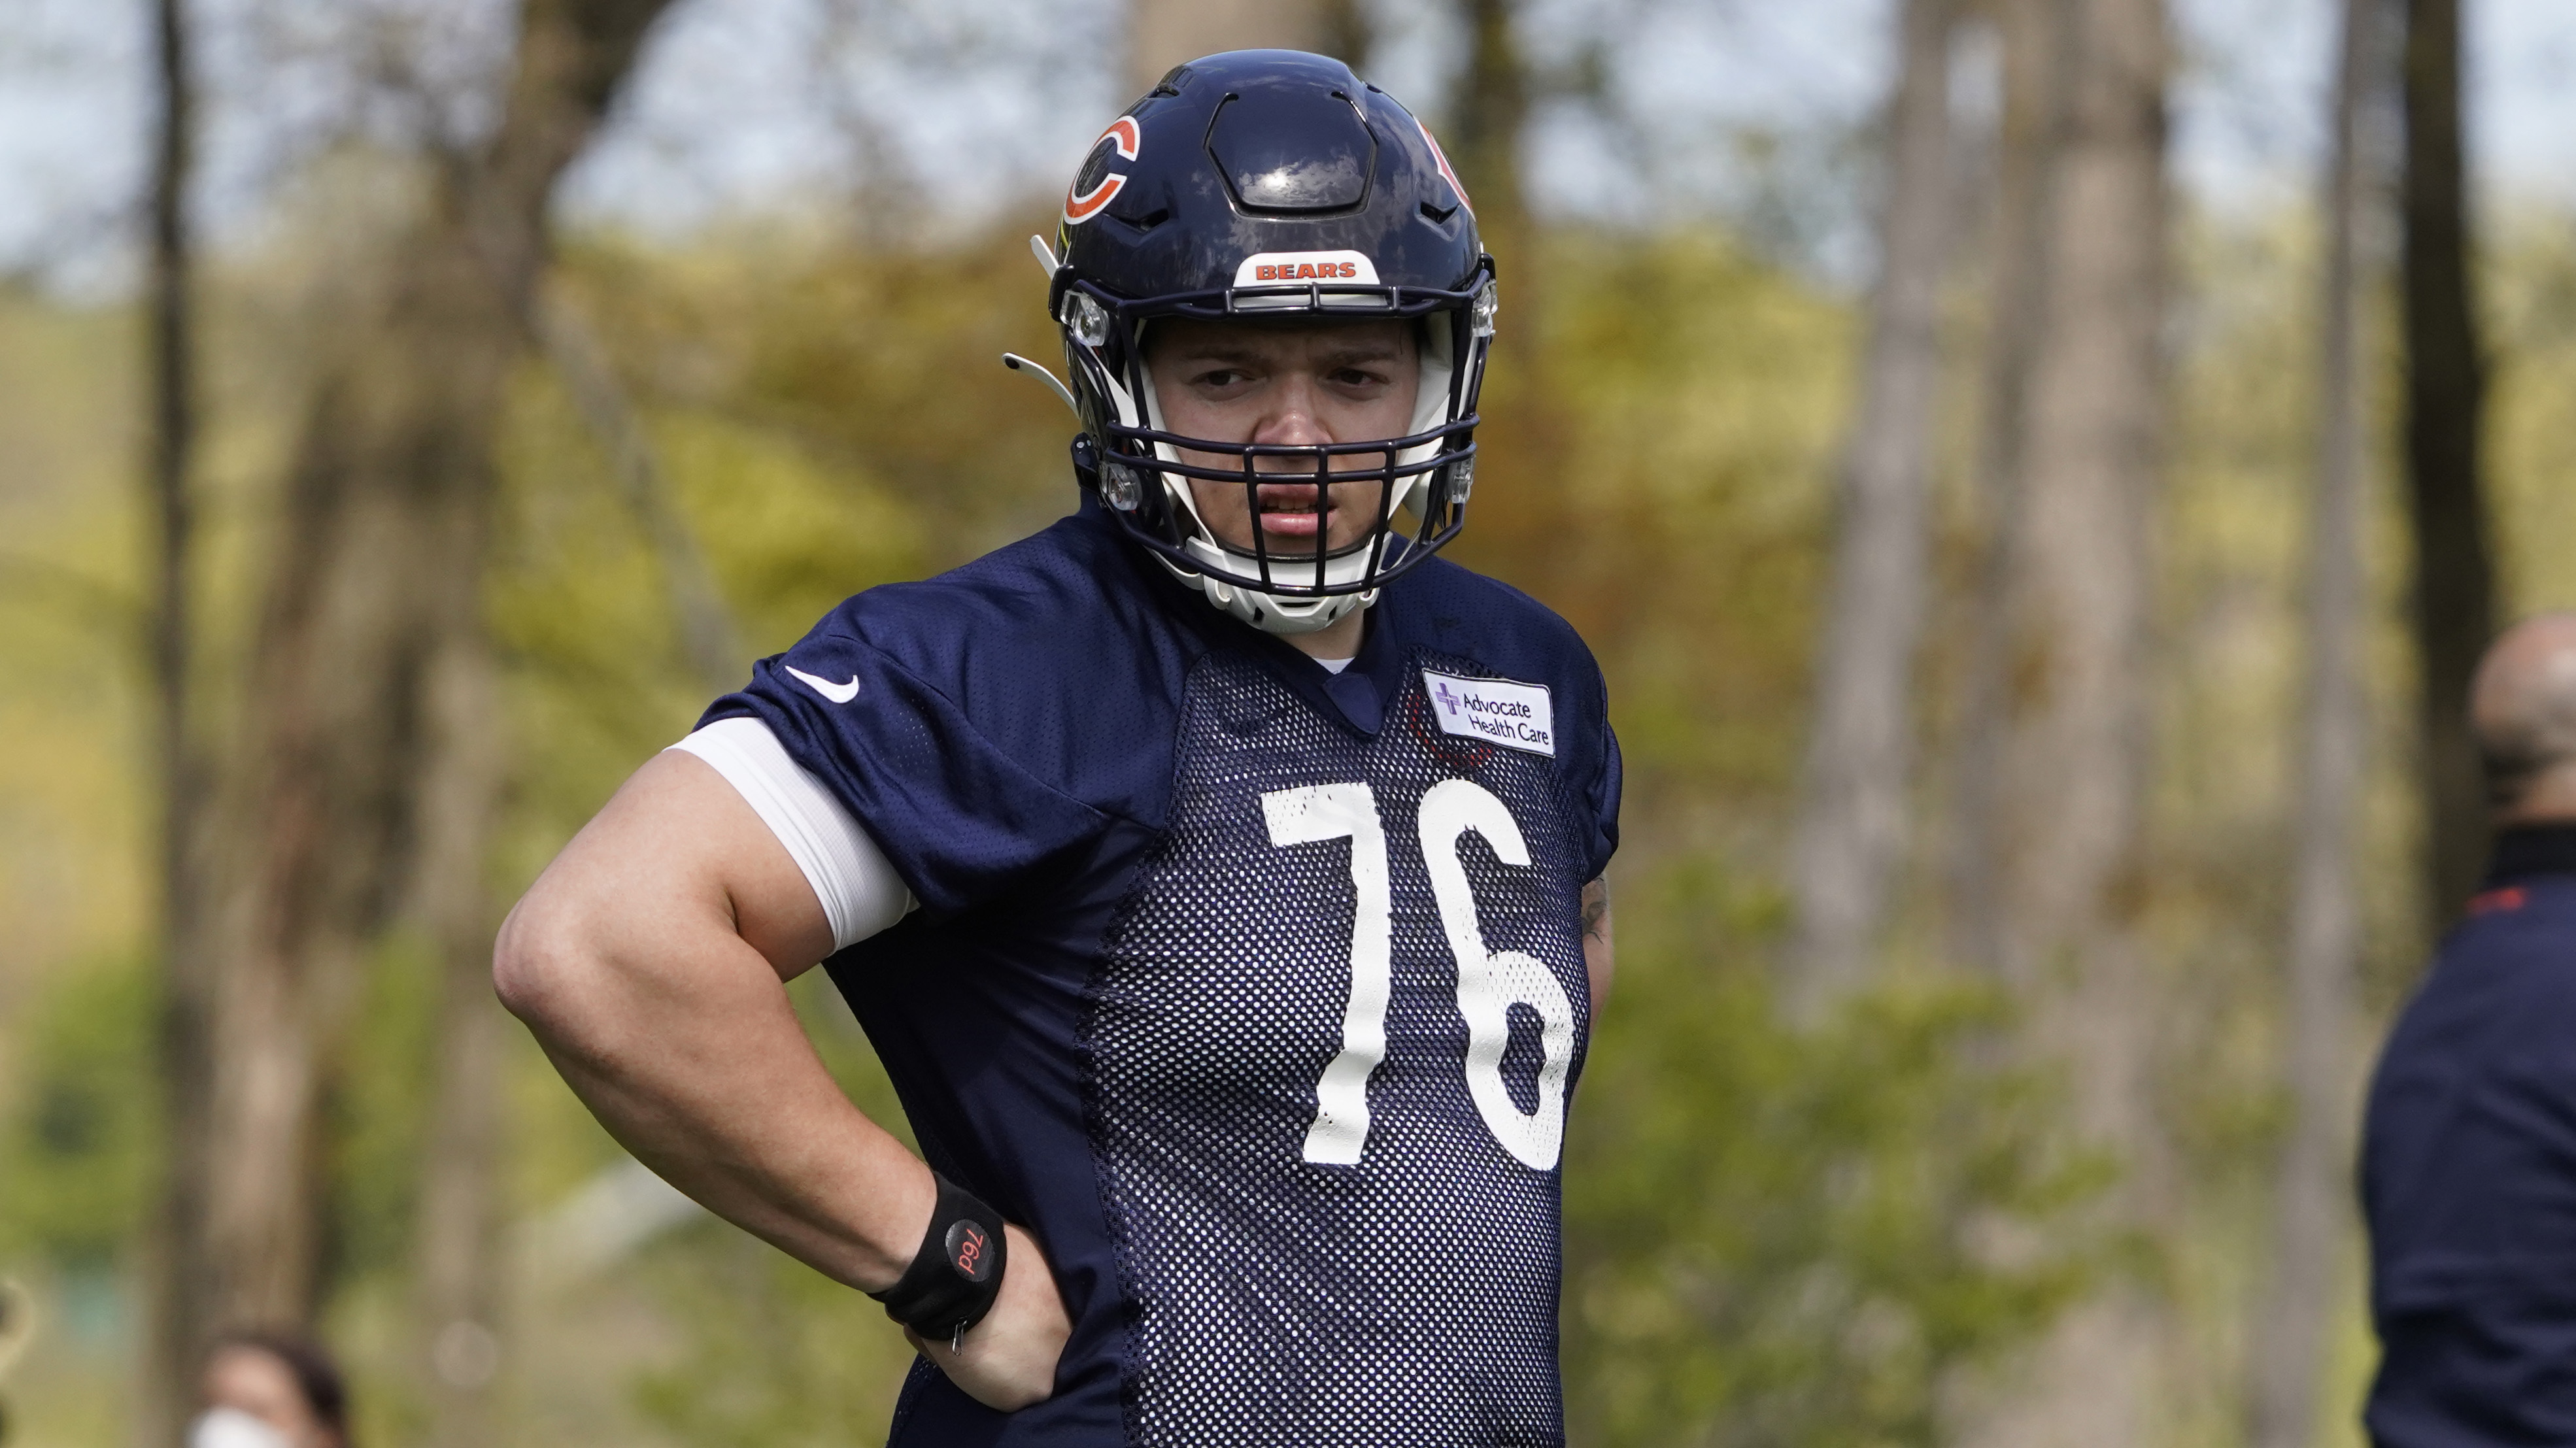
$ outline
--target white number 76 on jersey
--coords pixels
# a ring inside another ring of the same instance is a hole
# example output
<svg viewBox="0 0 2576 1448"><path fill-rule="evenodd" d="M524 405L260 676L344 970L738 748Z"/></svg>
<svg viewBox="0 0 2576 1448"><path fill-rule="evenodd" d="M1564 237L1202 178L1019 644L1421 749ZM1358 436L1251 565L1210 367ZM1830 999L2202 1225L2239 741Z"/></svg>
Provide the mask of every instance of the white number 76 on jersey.
<svg viewBox="0 0 2576 1448"><path fill-rule="evenodd" d="M1457 969L1456 1003L1469 1031L1464 1073L1471 1099L1499 1145L1533 1170L1551 1170L1561 1154L1565 1084L1573 1049L1574 1010L1562 986L1540 961L1524 952L1487 949L1458 847L1467 832L1480 834L1504 864L1527 869L1531 857L1516 821L1497 796L1468 780L1451 778L1427 790L1418 809L1418 842ZM1274 791L1261 796L1272 844L1283 847L1348 837L1356 907L1350 956L1351 988L1344 1014L1341 1047L1318 1079L1316 1115L1303 1143L1304 1161L1349 1166L1360 1160L1370 1124L1366 1081L1386 1054L1385 1019L1391 987L1391 894L1386 837L1371 789L1364 783L1339 783ZM1509 1041L1509 1008L1526 1004L1540 1016L1543 1057L1535 1112L1521 1113L1501 1077L1500 1062Z"/></svg>

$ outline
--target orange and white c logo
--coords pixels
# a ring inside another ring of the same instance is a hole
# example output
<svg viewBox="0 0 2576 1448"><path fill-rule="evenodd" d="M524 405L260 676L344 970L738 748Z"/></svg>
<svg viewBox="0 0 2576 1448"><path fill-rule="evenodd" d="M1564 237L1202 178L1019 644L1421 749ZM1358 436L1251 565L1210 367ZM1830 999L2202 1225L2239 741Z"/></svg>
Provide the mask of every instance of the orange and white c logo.
<svg viewBox="0 0 2576 1448"><path fill-rule="evenodd" d="M1069 225L1079 225L1098 213L1123 189L1127 179L1124 174L1112 172L1101 179L1090 191L1077 194L1069 188L1062 219ZM1118 158L1130 162L1137 160L1141 147L1141 131L1134 117L1121 117L1109 126L1095 142L1092 149L1095 153L1103 142L1114 143ZM1074 185L1080 185L1079 172Z"/></svg>

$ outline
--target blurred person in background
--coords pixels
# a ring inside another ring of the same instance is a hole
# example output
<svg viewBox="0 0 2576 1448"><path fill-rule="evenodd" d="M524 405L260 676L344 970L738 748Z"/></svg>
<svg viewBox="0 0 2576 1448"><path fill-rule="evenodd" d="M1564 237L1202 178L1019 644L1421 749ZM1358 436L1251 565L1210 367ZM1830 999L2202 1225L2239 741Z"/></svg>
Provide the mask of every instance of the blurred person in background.
<svg viewBox="0 0 2576 1448"><path fill-rule="evenodd" d="M1467 198L1427 130L1394 100L1324 56L1253 50L1179 66L1093 143L1042 256L1080 420L1075 514L954 573L853 597L632 779L536 882L501 933L495 980L577 1092L634 1154L713 1210L884 1303L921 1352L894 1411L896 1447L1561 1443L1559 1173L1565 1111L1612 959L1604 867L1616 842L1620 772L1599 668L1569 626L1527 596L1431 555L1458 530L1473 479L1475 410L1498 297ZM825 959L895 1084L927 1165L847 1101L801 1033L781 983Z"/></svg>
<svg viewBox="0 0 2576 1448"><path fill-rule="evenodd" d="M2473 685L2472 712L2498 832L2490 872L2392 1033L2369 1093L2361 1182L2372 1253L2372 1310L2384 1355L2366 1407L2366 1424L2378 1448L2469 1448L2576 1443L2576 613L2536 617L2506 632L2485 656Z"/></svg>
<svg viewBox="0 0 2576 1448"><path fill-rule="evenodd" d="M327 1352L308 1340L277 1334L247 1333L227 1337L209 1357L201 1389L203 1411L191 1425L187 1448L350 1448L347 1395L343 1378Z"/></svg>

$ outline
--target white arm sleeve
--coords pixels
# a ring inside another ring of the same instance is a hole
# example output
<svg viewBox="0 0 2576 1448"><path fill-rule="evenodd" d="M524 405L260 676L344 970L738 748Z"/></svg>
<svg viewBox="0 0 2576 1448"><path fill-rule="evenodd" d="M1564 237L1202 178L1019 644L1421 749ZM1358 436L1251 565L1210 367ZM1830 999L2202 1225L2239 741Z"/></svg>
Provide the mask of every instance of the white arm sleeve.
<svg viewBox="0 0 2576 1448"><path fill-rule="evenodd" d="M837 951L895 924L918 903L874 840L817 777L794 762L760 719L736 716L711 723L670 747L692 753L716 769L754 809L797 863L826 914Z"/></svg>

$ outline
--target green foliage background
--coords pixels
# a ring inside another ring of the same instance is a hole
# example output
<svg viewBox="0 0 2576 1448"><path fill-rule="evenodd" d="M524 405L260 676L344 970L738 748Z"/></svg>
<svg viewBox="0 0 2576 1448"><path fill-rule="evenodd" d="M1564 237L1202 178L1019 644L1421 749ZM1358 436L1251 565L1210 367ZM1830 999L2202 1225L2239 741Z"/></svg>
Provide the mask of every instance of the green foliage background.
<svg viewBox="0 0 2576 1448"><path fill-rule="evenodd" d="M2137 903L2177 1017L2156 1023L2180 1181L2165 1229L2142 1240L2092 1211L2123 1163L2068 1133L2051 1070L2023 1062L2015 1003L1942 966L1921 878L1885 985L1812 1029L1781 1025L1766 992L1835 446L1848 409L1854 305L1702 229L1685 234L1540 233L1510 275L1473 524L1458 556L1534 592L1577 622L1604 662L1630 771L1625 844L1614 870L1622 960L1568 1135L1565 1348L1576 1437L1586 1445L1931 1445L1960 1392L2009 1380L2011 1356L2066 1303L2117 1278L2172 1296L2192 1330L2170 1424L2175 1442L2230 1444L2271 1137L2282 804L2308 421L2307 240L2283 227L2202 230L2191 243L2173 478L2157 541L2167 585L2157 684L2162 723L2152 866ZM141 958L149 807L140 741L132 316L5 292L0 311L0 909L0 1271L29 1280L49 1309L47 1336L12 1386L27 1444L116 1444L143 1215L154 1170L151 971ZM775 652L846 592L959 563L1069 508L1068 418L997 354L1053 355L1039 278L1013 228L944 247L889 252L745 229L677 250L599 236L574 247L559 281L628 386L750 651ZM723 1445L872 1442L909 1355L872 1305L715 1222L672 1230L602 1279L523 1287L513 1302L505 1395L512 1442ZM502 453L508 495L489 614L508 661L512 790L495 891L513 893L634 766L685 731L708 693L681 663L657 561L599 447L541 360L520 379ZM332 1074L333 1334L357 1368L369 1442L402 1443L418 1423L403 1294L428 1072L431 971L418 942L393 939L370 970L365 1009ZM309 259L285 241L225 273L213 304L213 682L238 646L305 348L338 303L305 287ZM2497 484L2514 606L2576 603L2568 537L2576 425L2556 403L2576 381L2576 241L2537 226L2497 254ZM522 1037L510 1067L512 1212L536 1217L618 1157ZM2377 1007L2393 1006L2413 965L2394 707L2367 822ZM1974 503L1964 480L1968 367L1944 430L1943 568L1921 723L1940 757ZM874 1115L898 1113L848 1012L812 979L798 1000L834 1071ZM2383 603L2373 671L2386 700L2404 685L2393 516L2374 542ZM2340 1358L2346 1403L2367 1358L2355 1316Z"/></svg>

